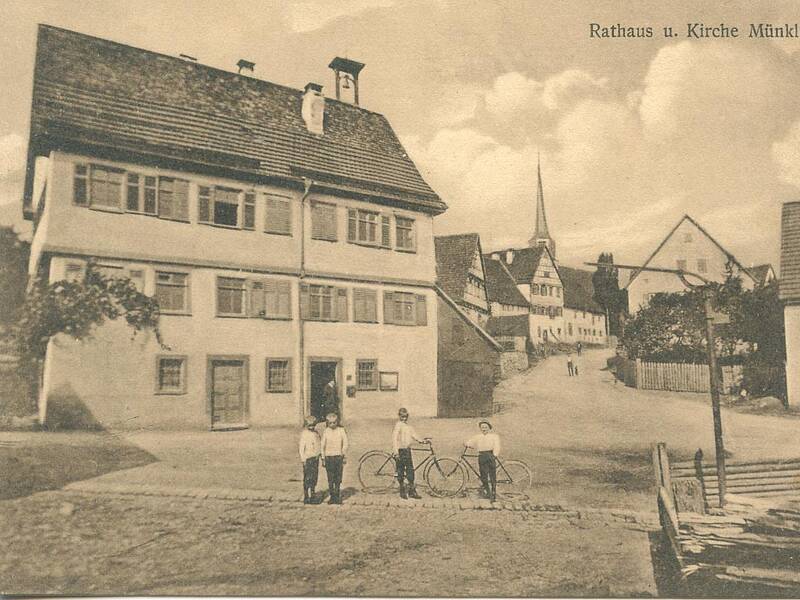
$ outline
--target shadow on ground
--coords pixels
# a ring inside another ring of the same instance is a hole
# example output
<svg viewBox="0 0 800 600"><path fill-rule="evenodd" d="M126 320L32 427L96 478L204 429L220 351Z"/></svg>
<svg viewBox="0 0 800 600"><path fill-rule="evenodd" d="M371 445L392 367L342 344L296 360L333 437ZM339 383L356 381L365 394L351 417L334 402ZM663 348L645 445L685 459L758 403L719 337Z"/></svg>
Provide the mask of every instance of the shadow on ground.
<svg viewBox="0 0 800 600"><path fill-rule="evenodd" d="M93 433L55 434L38 432L27 434L20 439L0 446L0 500L20 497L47 490L59 489L71 482L87 479L115 471L146 465L157 460L153 455L122 439L106 432Z"/></svg>

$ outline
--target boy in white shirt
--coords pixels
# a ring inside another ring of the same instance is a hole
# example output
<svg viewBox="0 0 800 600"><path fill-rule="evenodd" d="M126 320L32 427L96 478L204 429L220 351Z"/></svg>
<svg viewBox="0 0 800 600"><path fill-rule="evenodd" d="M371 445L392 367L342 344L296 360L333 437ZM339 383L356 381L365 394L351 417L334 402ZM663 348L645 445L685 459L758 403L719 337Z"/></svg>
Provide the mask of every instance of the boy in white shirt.
<svg viewBox="0 0 800 600"><path fill-rule="evenodd" d="M305 426L300 436L299 445L299 450L300 460L303 467L303 478L304 504L313 503L316 487L318 480L320 449L320 437L315 428L316 422L316 418L310 415L305 417Z"/></svg>
<svg viewBox="0 0 800 600"><path fill-rule="evenodd" d="M412 442L423 443L430 443L430 439L420 439L412 426L408 425L409 411L405 408L400 408L398 412L399 419L394 428L392 436L393 452L395 457L397 477L400 487L400 496L404 499L410 498L421 499L415 488L415 477L411 446ZM405 485L406 479L408 483L408 489Z"/></svg>
<svg viewBox="0 0 800 600"><path fill-rule="evenodd" d="M467 447L476 449L478 452L479 472L485 494L493 503L496 499L496 457L498 457L500 452L500 439L498 435L492 432L492 424L488 421L484 420L479 422L479 426L481 433L469 439L465 444Z"/></svg>
<svg viewBox="0 0 800 600"><path fill-rule="evenodd" d="M346 461L346 454L348 447L348 439L345 429L338 424L338 416L334 413L329 413L326 417L326 428L323 434L321 443L322 463L326 470L330 496L328 504L341 504L340 488L342 479L343 467Z"/></svg>

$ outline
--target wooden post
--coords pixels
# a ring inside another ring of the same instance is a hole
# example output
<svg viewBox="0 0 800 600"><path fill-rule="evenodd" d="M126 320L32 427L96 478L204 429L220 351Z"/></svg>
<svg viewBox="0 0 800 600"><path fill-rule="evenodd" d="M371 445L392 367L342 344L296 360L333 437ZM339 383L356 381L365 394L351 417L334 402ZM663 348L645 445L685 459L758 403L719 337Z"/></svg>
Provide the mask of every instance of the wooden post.
<svg viewBox="0 0 800 600"><path fill-rule="evenodd" d="M707 287L704 291L704 307L706 326L706 332L708 363L710 374L709 379L714 427L715 446L719 494L719 505L722 509L725 504L726 482L724 447L720 405L718 376L715 349L715 339L713 329L713 312L711 302L711 292Z"/></svg>
<svg viewBox="0 0 800 600"><path fill-rule="evenodd" d="M703 460L703 453L701 448L698 448L694 458L696 475L698 480L699 480L703 498L706 503L707 503L706 487L704 479L704 475L702 466Z"/></svg>

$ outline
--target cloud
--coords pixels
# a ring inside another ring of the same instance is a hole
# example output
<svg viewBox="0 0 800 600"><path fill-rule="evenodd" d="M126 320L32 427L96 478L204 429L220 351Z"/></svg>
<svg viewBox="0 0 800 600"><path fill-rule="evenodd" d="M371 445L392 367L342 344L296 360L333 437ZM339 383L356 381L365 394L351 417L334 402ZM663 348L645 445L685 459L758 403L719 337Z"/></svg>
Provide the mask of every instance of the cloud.
<svg viewBox="0 0 800 600"><path fill-rule="evenodd" d="M25 140L18 134L12 133L0 137L0 177L5 177L12 173L23 169L25 165L26 155L25 156L26 145Z"/></svg>
<svg viewBox="0 0 800 600"><path fill-rule="evenodd" d="M796 121L784 138L773 143L772 148L772 155L774 159L780 167L780 176L782 180L796 187L800 188L800 121Z"/></svg>
<svg viewBox="0 0 800 600"><path fill-rule="evenodd" d="M334 2L327 0L311 0L287 4L288 18L289 24L293 31L299 33L305 33L321 29L331 21L344 16L352 16L369 9L390 7L394 5L394 0L338 0Z"/></svg>

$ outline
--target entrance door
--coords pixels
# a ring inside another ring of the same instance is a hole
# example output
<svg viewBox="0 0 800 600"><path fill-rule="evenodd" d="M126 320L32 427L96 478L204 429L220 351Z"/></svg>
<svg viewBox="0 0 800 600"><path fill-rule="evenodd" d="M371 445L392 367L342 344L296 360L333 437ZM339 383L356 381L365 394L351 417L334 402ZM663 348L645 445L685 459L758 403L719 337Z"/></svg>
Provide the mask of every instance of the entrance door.
<svg viewBox="0 0 800 600"><path fill-rule="evenodd" d="M246 426L247 397L248 397L246 363L245 359L211 359L210 364L210 395L212 428L223 428L239 426Z"/></svg>
<svg viewBox="0 0 800 600"><path fill-rule="evenodd" d="M339 395L339 383L336 378L337 370L337 361L310 361L310 406L311 414L319 420L324 420L326 413L335 412L341 416L341 409ZM333 391L325 389L332 380L334 384Z"/></svg>

